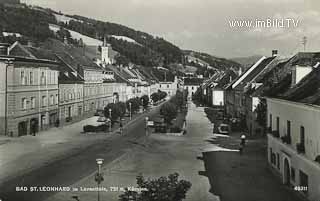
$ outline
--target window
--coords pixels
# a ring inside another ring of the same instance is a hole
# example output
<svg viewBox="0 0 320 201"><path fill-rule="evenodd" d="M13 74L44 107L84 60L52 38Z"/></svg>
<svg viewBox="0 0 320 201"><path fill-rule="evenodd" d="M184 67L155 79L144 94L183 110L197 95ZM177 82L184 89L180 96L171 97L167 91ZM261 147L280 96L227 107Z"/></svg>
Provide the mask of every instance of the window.
<svg viewBox="0 0 320 201"><path fill-rule="evenodd" d="M46 96L42 96L42 107L45 107L47 105L47 101Z"/></svg>
<svg viewBox="0 0 320 201"><path fill-rule="evenodd" d="M50 97L50 105L54 105L55 101L54 103L54 96L52 94Z"/></svg>
<svg viewBox="0 0 320 201"><path fill-rule="evenodd" d="M291 167L291 180L294 181L295 181L295 171L294 167Z"/></svg>
<svg viewBox="0 0 320 201"><path fill-rule="evenodd" d="M171 85L167 85L167 88L171 87L169 86Z"/></svg>
<svg viewBox="0 0 320 201"><path fill-rule="evenodd" d="M31 97L31 109L34 109L36 104L35 101L35 97Z"/></svg>
<svg viewBox="0 0 320 201"><path fill-rule="evenodd" d="M25 110L26 108L27 110L27 99L26 98L22 98L21 104L21 108Z"/></svg>
<svg viewBox="0 0 320 201"><path fill-rule="evenodd" d="M280 171L280 156L278 152L277 155L277 167Z"/></svg>
<svg viewBox="0 0 320 201"><path fill-rule="evenodd" d="M300 181L300 187L302 188L302 192L306 194L308 193L308 175L302 171L300 169L299 173Z"/></svg>
<svg viewBox="0 0 320 201"><path fill-rule="evenodd" d="M194 90L194 87L192 85L192 90Z"/></svg>
<svg viewBox="0 0 320 201"><path fill-rule="evenodd" d="M305 130L304 126L301 126L300 129L300 142L303 146L305 143Z"/></svg>
<svg viewBox="0 0 320 201"><path fill-rule="evenodd" d="M290 139L291 137L291 122L289 121L287 121L287 135Z"/></svg>
<svg viewBox="0 0 320 201"><path fill-rule="evenodd" d="M161 84L159 86L161 89Z"/></svg>
<svg viewBox="0 0 320 201"><path fill-rule="evenodd" d="M280 129L280 119L278 116L276 119L276 131L278 131L279 133Z"/></svg>
<svg viewBox="0 0 320 201"><path fill-rule="evenodd" d="M27 84L24 82L26 81L25 77L25 73L22 69L20 76L21 76L21 84L23 85Z"/></svg>
<svg viewBox="0 0 320 201"><path fill-rule="evenodd" d="M46 81L45 72L42 72L41 75L41 85L45 85L46 83Z"/></svg>
<svg viewBox="0 0 320 201"><path fill-rule="evenodd" d="M269 117L269 126L272 131L272 114L270 114Z"/></svg>
<svg viewBox="0 0 320 201"><path fill-rule="evenodd" d="M33 85L34 81L33 83L33 72L31 72L29 73L30 85Z"/></svg>

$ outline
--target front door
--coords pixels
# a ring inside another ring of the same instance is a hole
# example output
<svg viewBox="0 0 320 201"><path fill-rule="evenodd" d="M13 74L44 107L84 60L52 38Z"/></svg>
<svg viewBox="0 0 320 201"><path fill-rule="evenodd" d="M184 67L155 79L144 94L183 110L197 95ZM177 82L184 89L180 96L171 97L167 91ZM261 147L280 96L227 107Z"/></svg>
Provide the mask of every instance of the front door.
<svg viewBox="0 0 320 201"><path fill-rule="evenodd" d="M18 135L21 136L27 135L27 122L25 121L21 122L18 124Z"/></svg>

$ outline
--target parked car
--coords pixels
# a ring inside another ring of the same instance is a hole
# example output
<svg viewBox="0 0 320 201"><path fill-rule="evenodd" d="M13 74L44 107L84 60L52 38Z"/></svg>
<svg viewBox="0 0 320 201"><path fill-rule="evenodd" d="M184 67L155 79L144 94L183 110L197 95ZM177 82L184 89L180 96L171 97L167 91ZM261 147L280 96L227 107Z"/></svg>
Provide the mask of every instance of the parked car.
<svg viewBox="0 0 320 201"><path fill-rule="evenodd" d="M224 134L228 135L230 131L230 126L227 124L220 124L218 127L218 133L220 134Z"/></svg>
<svg viewBox="0 0 320 201"><path fill-rule="evenodd" d="M98 122L106 122L111 121L109 119L103 116L100 116L97 121Z"/></svg>
<svg viewBox="0 0 320 201"><path fill-rule="evenodd" d="M223 134L228 135L230 132L230 126L228 124L220 123L222 124L218 124L220 125L218 126L213 125L213 133Z"/></svg>

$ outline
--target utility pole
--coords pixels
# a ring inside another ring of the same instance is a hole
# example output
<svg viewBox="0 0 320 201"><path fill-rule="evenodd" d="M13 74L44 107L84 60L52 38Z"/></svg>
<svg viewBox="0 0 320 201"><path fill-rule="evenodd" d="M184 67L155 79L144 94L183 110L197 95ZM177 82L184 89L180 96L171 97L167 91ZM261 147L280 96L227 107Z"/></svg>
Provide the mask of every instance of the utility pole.
<svg viewBox="0 0 320 201"><path fill-rule="evenodd" d="M305 35L302 39L302 44L304 47L304 53L306 51L307 39L307 38Z"/></svg>

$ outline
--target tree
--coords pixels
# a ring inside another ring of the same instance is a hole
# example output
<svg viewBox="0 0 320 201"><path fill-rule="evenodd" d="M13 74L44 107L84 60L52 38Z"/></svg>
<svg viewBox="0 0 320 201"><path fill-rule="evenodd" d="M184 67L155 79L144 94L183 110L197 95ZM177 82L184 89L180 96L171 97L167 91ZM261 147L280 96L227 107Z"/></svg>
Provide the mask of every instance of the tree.
<svg viewBox="0 0 320 201"><path fill-rule="evenodd" d="M155 103L160 100L160 97L158 92L153 92L155 93L151 94L151 98L154 103Z"/></svg>
<svg viewBox="0 0 320 201"><path fill-rule="evenodd" d="M139 201L181 201L186 198L186 194L192 185L189 181L183 180L179 180L179 173L174 173L166 177L161 177L157 179L147 180L141 175L137 176L136 180L137 180L138 189L142 190L141 192L128 189L121 195L119 197L121 201L128 201L132 200Z"/></svg>
<svg viewBox="0 0 320 201"><path fill-rule="evenodd" d="M149 103L149 99L148 95L144 95L139 99L141 99L142 105L144 108L148 108L147 107Z"/></svg>
<svg viewBox="0 0 320 201"><path fill-rule="evenodd" d="M115 59L116 61L116 65L120 66L120 65L124 66L128 66L130 61L129 60L128 58L122 55L118 54L119 55L116 55Z"/></svg>
<svg viewBox="0 0 320 201"><path fill-rule="evenodd" d="M171 124L171 122L177 115L177 109L176 105L170 102L169 102L165 103L165 104L161 106L160 110L160 114L164 116L164 120L167 124Z"/></svg>
<svg viewBox="0 0 320 201"><path fill-rule="evenodd" d="M141 103L141 102L140 98L136 97L137 98L132 98L127 101L126 104L128 110L130 110L129 102L130 104L131 102L131 112L133 113L139 110Z"/></svg>
<svg viewBox="0 0 320 201"><path fill-rule="evenodd" d="M125 106L125 104L121 102L117 103L109 103L104 109L104 113L105 117L112 119L111 120L112 122L116 121L120 116L120 118L123 117L126 111ZM111 118L110 115L109 108L110 110L111 108Z"/></svg>

